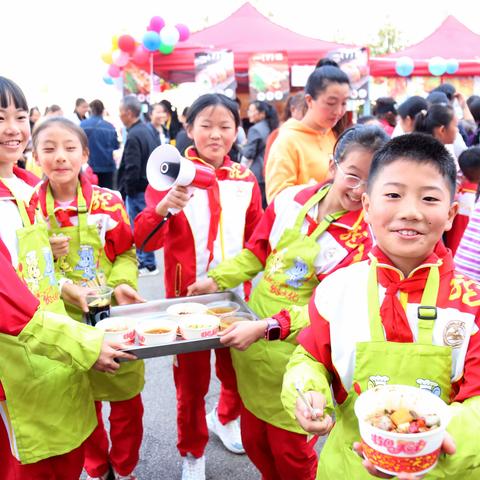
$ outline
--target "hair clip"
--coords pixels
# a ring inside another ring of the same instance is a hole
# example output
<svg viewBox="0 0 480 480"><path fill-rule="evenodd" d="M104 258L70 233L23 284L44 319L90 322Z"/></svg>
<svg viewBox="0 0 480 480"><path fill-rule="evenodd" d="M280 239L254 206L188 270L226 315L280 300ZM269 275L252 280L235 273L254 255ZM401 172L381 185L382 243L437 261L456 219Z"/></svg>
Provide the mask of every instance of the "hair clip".
<svg viewBox="0 0 480 480"><path fill-rule="evenodd" d="M427 111L426 109L422 109L420 113L423 115L421 116L426 116L428 112Z"/></svg>

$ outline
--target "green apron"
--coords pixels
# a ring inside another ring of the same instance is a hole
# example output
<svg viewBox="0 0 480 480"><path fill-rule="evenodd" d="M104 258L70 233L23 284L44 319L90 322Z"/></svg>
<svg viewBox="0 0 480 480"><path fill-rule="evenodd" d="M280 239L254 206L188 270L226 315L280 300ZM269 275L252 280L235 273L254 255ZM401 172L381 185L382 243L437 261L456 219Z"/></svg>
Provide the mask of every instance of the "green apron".
<svg viewBox="0 0 480 480"><path fill-rule="evenodd" d="M352 449L353 442L360 440L358 422L354 412L354 404L358 396L355 390L364 391L372 387L377 379L382 379L382 383L407 385L419 387L417 380L427 381L432 392L442 398L446 402L450 404L452 359L450 347L432 345L435 319L418 318L418 339L416 343L400 343L386 341L380 314L377 278L377 261L373 260L369 271L368 288L368 308L370 319L370 327L371 341L356 343L355 365L351 388L345 402L335 408L336 422L321 452L317 475L318 480L345 478L359 480L372 478L361 464L361 459ZM430 271L421 301L421 306L431 307L436 305L439 286L439 273L438 266L432 266ZM425 478L432 478L433 470Z"/></svg>
<svg viewBox="0 0 480 480"><path fill-rule="evenodd" d="M112 263L107 257L96 225L88 225L88 209L79 183L77 191L78 219L78 226L59 227L54 211L54 199L49 185L47 190L46 199L47 214L50 222L49 235L62 234L70 237L69 252L66 256L59 258L56 263L56 267L62 275L80 285L86 285L88 281L104 278L108 279L112 270ZM132 398L142 391L144 386L144 361L139 361L122 363L120 368L114 376L93 370L89 372L95 400L114 401L120 401ZM69 315L82 322L82 312L75 305L66 304Z"/></svg>
<svg viewBox="0 0 480 480"><path fill-rule="evenodd" d="M97 423L91 388L88 377L85 373L64 364L33 353L14 336L0 334L0 343L2 351L2 361L0 365L0 376L6 395L8 412L16 441L16 455L22 463L33 463L45 458L66 453L76 448L90 435ZM18 275L23 279L40 302L40 308L57 313L65 314L53 268L53 260L45 224L32 224L29 218L22 200L16 200L24 227L16 231L19 247L18 258Z"/></svg>
<svg viewBox="0 0 480 480"><path fill-rule="evenodd" d="M305 235L300 231L309 210L323 199L331 186L327 185L310 198L300 212L293 227L285 230L274 251L269 256L266 262L264 274L252 293L249 305L260 318L269 317L283 309L295 305L301 306L307 304L318 282L314 262L321 249L317 241L333 221L347 213L343 211L325 217L311 235ZM294 432L305 433L286 413L280 399L283 377L288 361L296 346L295 340L297 331L285 341L268 341L260 339L243 352L231 348L233 364L236 372L239 392L245 407L257 417L275 426Z"/></svg>

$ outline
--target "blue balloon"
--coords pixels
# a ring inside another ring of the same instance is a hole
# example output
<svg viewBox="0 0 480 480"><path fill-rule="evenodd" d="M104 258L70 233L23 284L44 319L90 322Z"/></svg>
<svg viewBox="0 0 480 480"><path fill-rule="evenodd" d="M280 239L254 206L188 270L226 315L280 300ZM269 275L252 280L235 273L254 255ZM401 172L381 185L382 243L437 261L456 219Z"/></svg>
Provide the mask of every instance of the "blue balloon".
<svg viewBox="0 0 480 480"><path fill-rule="evenodd" d="M434 76L440 76L446 73L446 62L444 58L440 57L433 57L429 60L428 64L428 68L430 73Z"/></svg>
<svg viewBox="0 0 480 480"><path fill-rule="evenodd" d="M459 62L457 59L451 58L452 59L448 59L446 63L446 73L450 74L454 74L458 71L459 67Z"/></svg>
<svg viewBox="0 0 480 480"><path fill-rule="evenodd" d="M400 57L396 62L395 66L395 70L398 75L404 77L410 76L412 73L414 69L414 64L413 60L409 57Z"/></svg>
<svg viewBox="0 0 480 480"><path fill-rule="evenodd" d="M142 42L145 49L151 52L158 50L161 44L161 41L158 33L153 31L147 31L143 37L143 38Z"/></svg>
<svg viewBox="0 0 480 480"><path fill-rule="evenodd" d="M107 75L103 77L103 81L108 85L113 85L114 83L114 79Z"/></svg>

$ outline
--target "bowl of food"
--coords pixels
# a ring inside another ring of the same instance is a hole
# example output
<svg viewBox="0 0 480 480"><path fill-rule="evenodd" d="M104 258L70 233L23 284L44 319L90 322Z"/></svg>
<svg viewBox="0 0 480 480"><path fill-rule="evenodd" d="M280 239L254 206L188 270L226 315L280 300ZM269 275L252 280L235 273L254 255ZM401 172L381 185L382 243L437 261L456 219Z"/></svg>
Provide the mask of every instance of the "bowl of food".
<svg viewBox="0 0 480 480"><path fill-rule="evenodd" d="M176 339L178 324L177 320L167 317L160 317L157 318L139 321L135 329L137 334L138 341L140 345L145 346L159 345L174 342Z"/></svg>
<svg viewBox="0 0 480 480"><path fill-rule="evenodd" d="M96 323L96 328L101 328L104 332L104 338L109 341L130 344L134 343L135 339L135 330L134 325L128 317L118 316L120 317L109 317Z"/></svg>
<svg viewBox="0 0 480 480"><path fill-rule="evenodd" d="M234 302L225 300L226 301L220 301L212 302L207 304L208 312L206 313L212 314L218 316L222 318L226 316L232 315L240 309L240 305Z"/></svg>
<svg viewBox="0 0 480 480"><path fill-rule="evenodd" d="M396 475L401 472L419 475L424 474L436 466L447 426L450 419L450 414L447 404L439 397L425 389L402 385L383 385L372 388L361 394L355 403L355 413L358 419L360 434L362 440L363 454L377 469L387 474Z"/></svg>
<svg viewBox="0 0 480 480"><path fill-rule="evenodd" d="M220 316L220 323L219 327L221 331L226 329L236 322L245 321L255 321L256 319L254 315L250 313L244 312L238 312L238 311L232 314Z"/></svg>
<svg viewBox="0 0 480 480"><path fill-rule="evenodd" d="M181 303L173 304L166 309L166 312L170 315L175 315L181 317L185 315L198 314L203 314L207 313L208 307L204 304L193 302L183 302Z"/></svg>
<svg viewBox="0 0 480 480"><path fill-rule="evenodd" d="M193 314L191 315L187 315L179 321L179 327L182 337L187 340L192 340L205 338L218 335L220 319L216 316L207 314Z"/></svg>

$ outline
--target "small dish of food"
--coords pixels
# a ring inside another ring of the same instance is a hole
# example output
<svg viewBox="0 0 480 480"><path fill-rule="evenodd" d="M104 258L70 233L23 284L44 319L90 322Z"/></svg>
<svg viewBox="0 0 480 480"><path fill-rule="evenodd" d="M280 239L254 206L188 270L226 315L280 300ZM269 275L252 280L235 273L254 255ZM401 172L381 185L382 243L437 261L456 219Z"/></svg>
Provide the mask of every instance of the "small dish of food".
<svg viewBox="0 0 480 480"><path fill-rule="evenodd" d="M170 315L175 315L181 317L185 315L198 314L202 314L207 313L208 307L203 304L195 302L184 302L171 305L165 311Z"/></svg>
<svg viewBox="0 0 480 480"><path fill-rule="evenodd" d="M222 317L232 315L240 309L240 305L234 302L225 300L226 301L220 301L212 302L207 304L208 311L207 313L215 315Z"/></svg>
<svg viewBox="0 0 480 480"><path fill-rule="evenodd" d="M255 321L256 319L254 315L250 313L238 311L234 313L229 315L224 315L220 317L220 331L227 329L231 325L237 322L246 321Z"/></svg>
<svg viewBox="0 0 480 480"><path fill-rule="evenodd" d="M110 317L97 322L95 327L101 329L105 332L104 335L105 340L122 343L131 344L135 342L135 332L134 325L128 317L120 317Z"/></svg>
<svg viewBox="0 0 480 480"><path fill-rule="evenodd" d="M216 316L207 314L194 314L190 315L187 315L179 321L179 328L183 338L187 340L191 340L205 338L218 335L220 319Z"/></svg>
<svg viewBox="0 0 480 480"><path fill-rule="evenodd" d="M143 346L149 346L170 343L174 342L176 339L178 324L176 320L168 317L163 318L158 318L140 321L135 328L139 344Z"/></svg>

